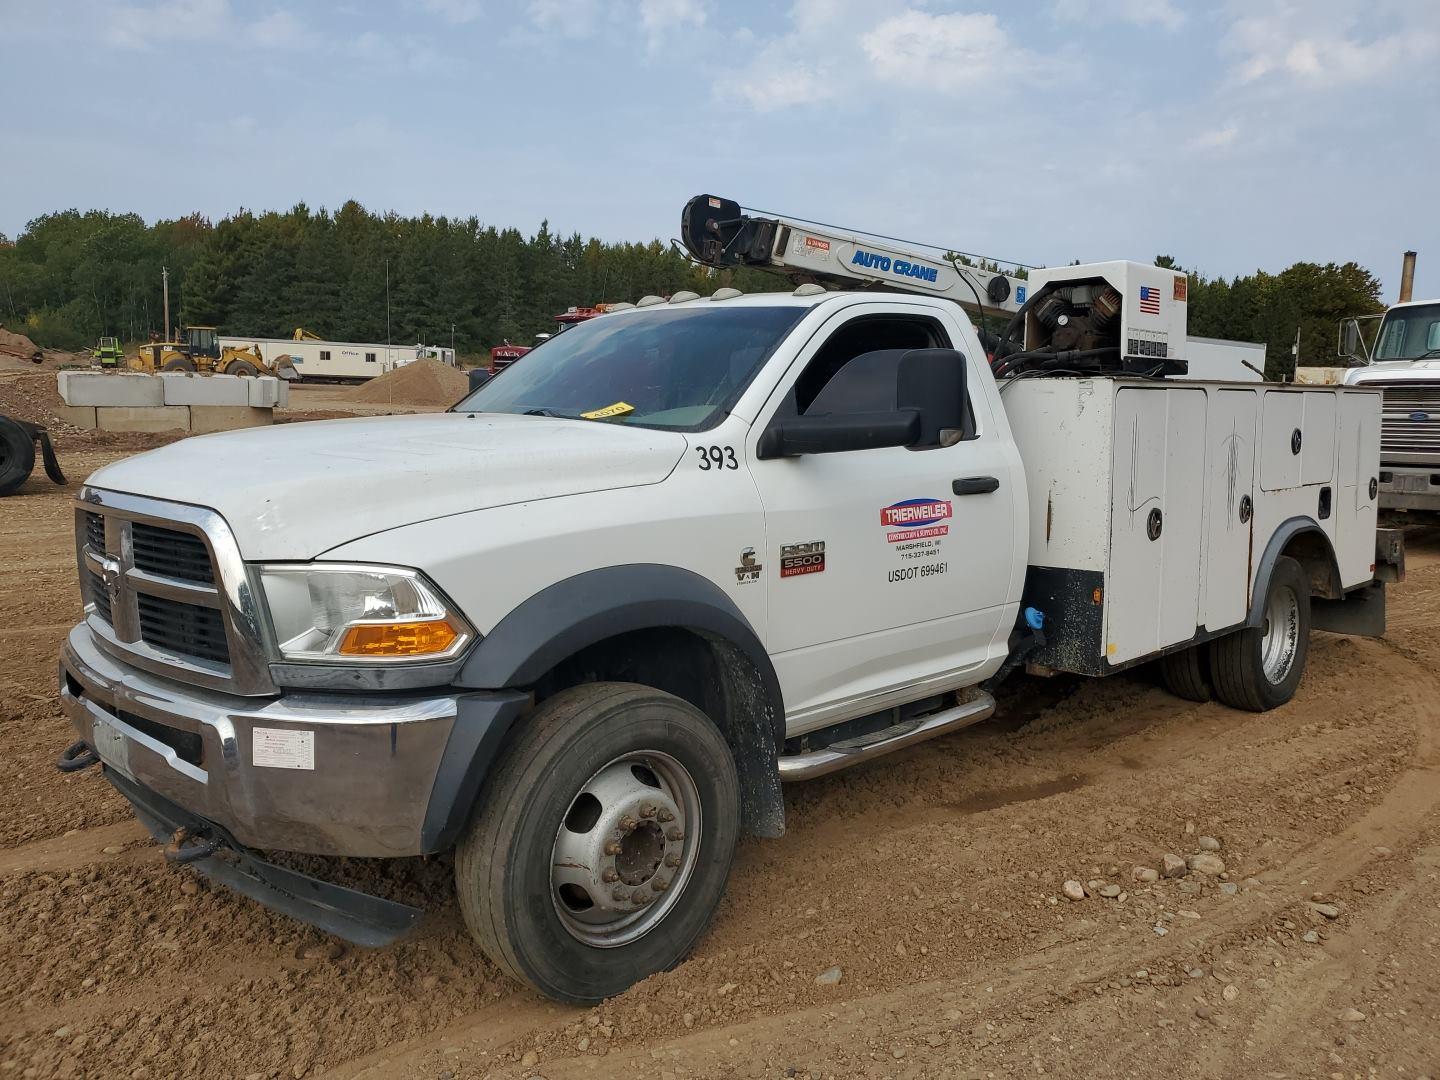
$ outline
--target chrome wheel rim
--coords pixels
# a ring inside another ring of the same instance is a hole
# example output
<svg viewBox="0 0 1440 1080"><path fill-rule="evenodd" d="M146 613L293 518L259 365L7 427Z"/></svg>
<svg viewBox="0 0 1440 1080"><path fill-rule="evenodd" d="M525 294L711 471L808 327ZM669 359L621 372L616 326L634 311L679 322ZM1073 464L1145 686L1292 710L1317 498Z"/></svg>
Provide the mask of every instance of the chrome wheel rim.
<svg viewBox="0 0 1440 1080"><path fill-rule="evenodd" d="M656 751L638 751L616 758L594 773L575 795L557 831L551 855L550 897L562 924L573 937L593 947L616 947L635 941L659 924L673 910L698 861L701 812L698 788L690 773L672 756Z"/></svg>
<svg viewBox="0 0 1440 1080"><path fill-rule="evenodd" d="M1299 636L1299 602L1294 590L1287 586L1278 586L1272 592L1267 603L1262 650L1262 668L1268 681L1273 685L1281 684L1291 671L1298 648Z"/></svg>

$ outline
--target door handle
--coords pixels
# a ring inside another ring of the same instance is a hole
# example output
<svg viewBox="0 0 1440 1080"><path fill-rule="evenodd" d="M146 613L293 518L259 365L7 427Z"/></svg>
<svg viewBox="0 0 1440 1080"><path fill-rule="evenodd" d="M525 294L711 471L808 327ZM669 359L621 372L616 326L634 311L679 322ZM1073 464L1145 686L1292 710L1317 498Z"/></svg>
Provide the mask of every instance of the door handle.
<svg viewBox="0 0 1440 1080"><path fill-rule="evenodd" d="M957 479L952 482L952 491L957 496L991 493L999 489L1000 483L997 477L989 476L977 476Z"/></svg>

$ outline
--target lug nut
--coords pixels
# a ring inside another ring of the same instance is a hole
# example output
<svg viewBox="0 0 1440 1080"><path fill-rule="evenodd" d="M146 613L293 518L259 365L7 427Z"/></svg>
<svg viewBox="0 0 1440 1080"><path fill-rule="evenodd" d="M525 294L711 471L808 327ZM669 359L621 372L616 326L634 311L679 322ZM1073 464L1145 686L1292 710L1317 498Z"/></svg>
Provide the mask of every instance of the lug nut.
<svg viewBox="0 0 1440 1080"><path fill-rule="evenodd" d="M683 840L684 834L679 827L673 826L665 832L667 840L674 842Z"/></svg>
<svg viewBox="0 0 1440 1080"><path fill-rule="evenodd" d="M642 805L639 812L642 818L648 818L655 817L657 813L657 808L652 804L647 803Z"/></svg>
<svg viewBox="0 0 1440 1080"><path fill-rule="evenodd" d="M631 897L629 892L622 888L618 888L612 891L612 899L618 902L623 902L628 901Z"/></svg>
<svg viewBox="0 0 1440 1080"><path fill-rule="evenodd" d="M634 817L627 815L621 819L619 825L621 829L627 832L634 830L637 827L638 823Z"/></svg>
<svg viewBox="0 0 1440 1080"><path fill-rule="evenodd" d="M662 809L658 811L658 820L662 823L667 823L674 820L674 813L667 809Z"/></svg>
<svg viewBox="0 0 1440 1080"><path fill-rule="evenodd" d="M664 865L671 868L679 867L680 861L679 855L673 854L667 854L664 858Z"/></svg>
<svg viewBox="0 0 1440 1080"><path fill-rule="evenodd" d="M607 868L602 873L602 881L608 883L612 883L618 880L619 875L614 868Z"/></svg>
<svg viewBox="0 0 1440 1080"><path fill-rule="evenodd" d="M668 887L668 882L660 878L652 879L651 888L657 893L664 892Z"/></svg>
<svg viewBox="0 0 1440 1080"><path fill-rule="evenodd" d="M621 843L613 840L606 843L604 849L605 855L615 856L619 855L621 851Z"/></svg>

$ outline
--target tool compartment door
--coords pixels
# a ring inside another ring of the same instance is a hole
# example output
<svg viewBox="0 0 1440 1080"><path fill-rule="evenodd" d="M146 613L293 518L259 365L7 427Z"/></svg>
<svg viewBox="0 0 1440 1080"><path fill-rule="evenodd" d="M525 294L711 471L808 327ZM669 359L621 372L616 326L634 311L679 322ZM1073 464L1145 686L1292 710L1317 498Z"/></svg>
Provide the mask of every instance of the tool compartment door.
<svg viewBox="0 0 1440 1080"><path fill-rule="evenodd" d="M1338 480L1337 517L1334 539L1343 587L1347 587L1369 579L1374 555L1378 505L1370 490L1371 479L1378 479L1381 409L1379 395L1348 391L1339 394Z"/></svg>
<svg viewBox="0 0 1440 1080"><path fill-rule="evenodd" d="M1207 630L1219 630L1243 621L1248 611L1252 562L1253 521L1258 394L1249 390L1219 390L1212 393L1208 414L1206 497L1206 549L1204 562L1202 623Z"/></svg>
<svg viewBox="0 0 1440 1080"><path fill-rule="evenodd" d="M1195 636L1199 619L1207 394L1204 388L1124 387L1117 392L1113 454L1110 558L1105 597L1106 660L1113 665L1140 658Z"/></svg>

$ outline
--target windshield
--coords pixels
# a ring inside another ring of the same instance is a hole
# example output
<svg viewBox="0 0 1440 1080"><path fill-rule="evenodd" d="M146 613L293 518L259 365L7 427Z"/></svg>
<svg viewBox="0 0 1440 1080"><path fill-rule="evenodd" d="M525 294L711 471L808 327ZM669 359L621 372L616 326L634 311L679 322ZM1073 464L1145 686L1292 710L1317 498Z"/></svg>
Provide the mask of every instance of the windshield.
<svg viewBox="0 0 1440 1080"><path fill-rule="evenodd" d="M718 422L774 348L809 309L799 306L725 307L707 306L648 310L588 320L541 344L457 405L455 412L498 412L604 420L675 430L701 430Z"/></svg>
<svg viewBox="0 0 1440 1080"><path fill-rule="evenodd" d="M1392 310L1386 314L1379 334L1374 355L1375 360L1413 359L1428 355L1440 355L1440 303Z"/></svg>

